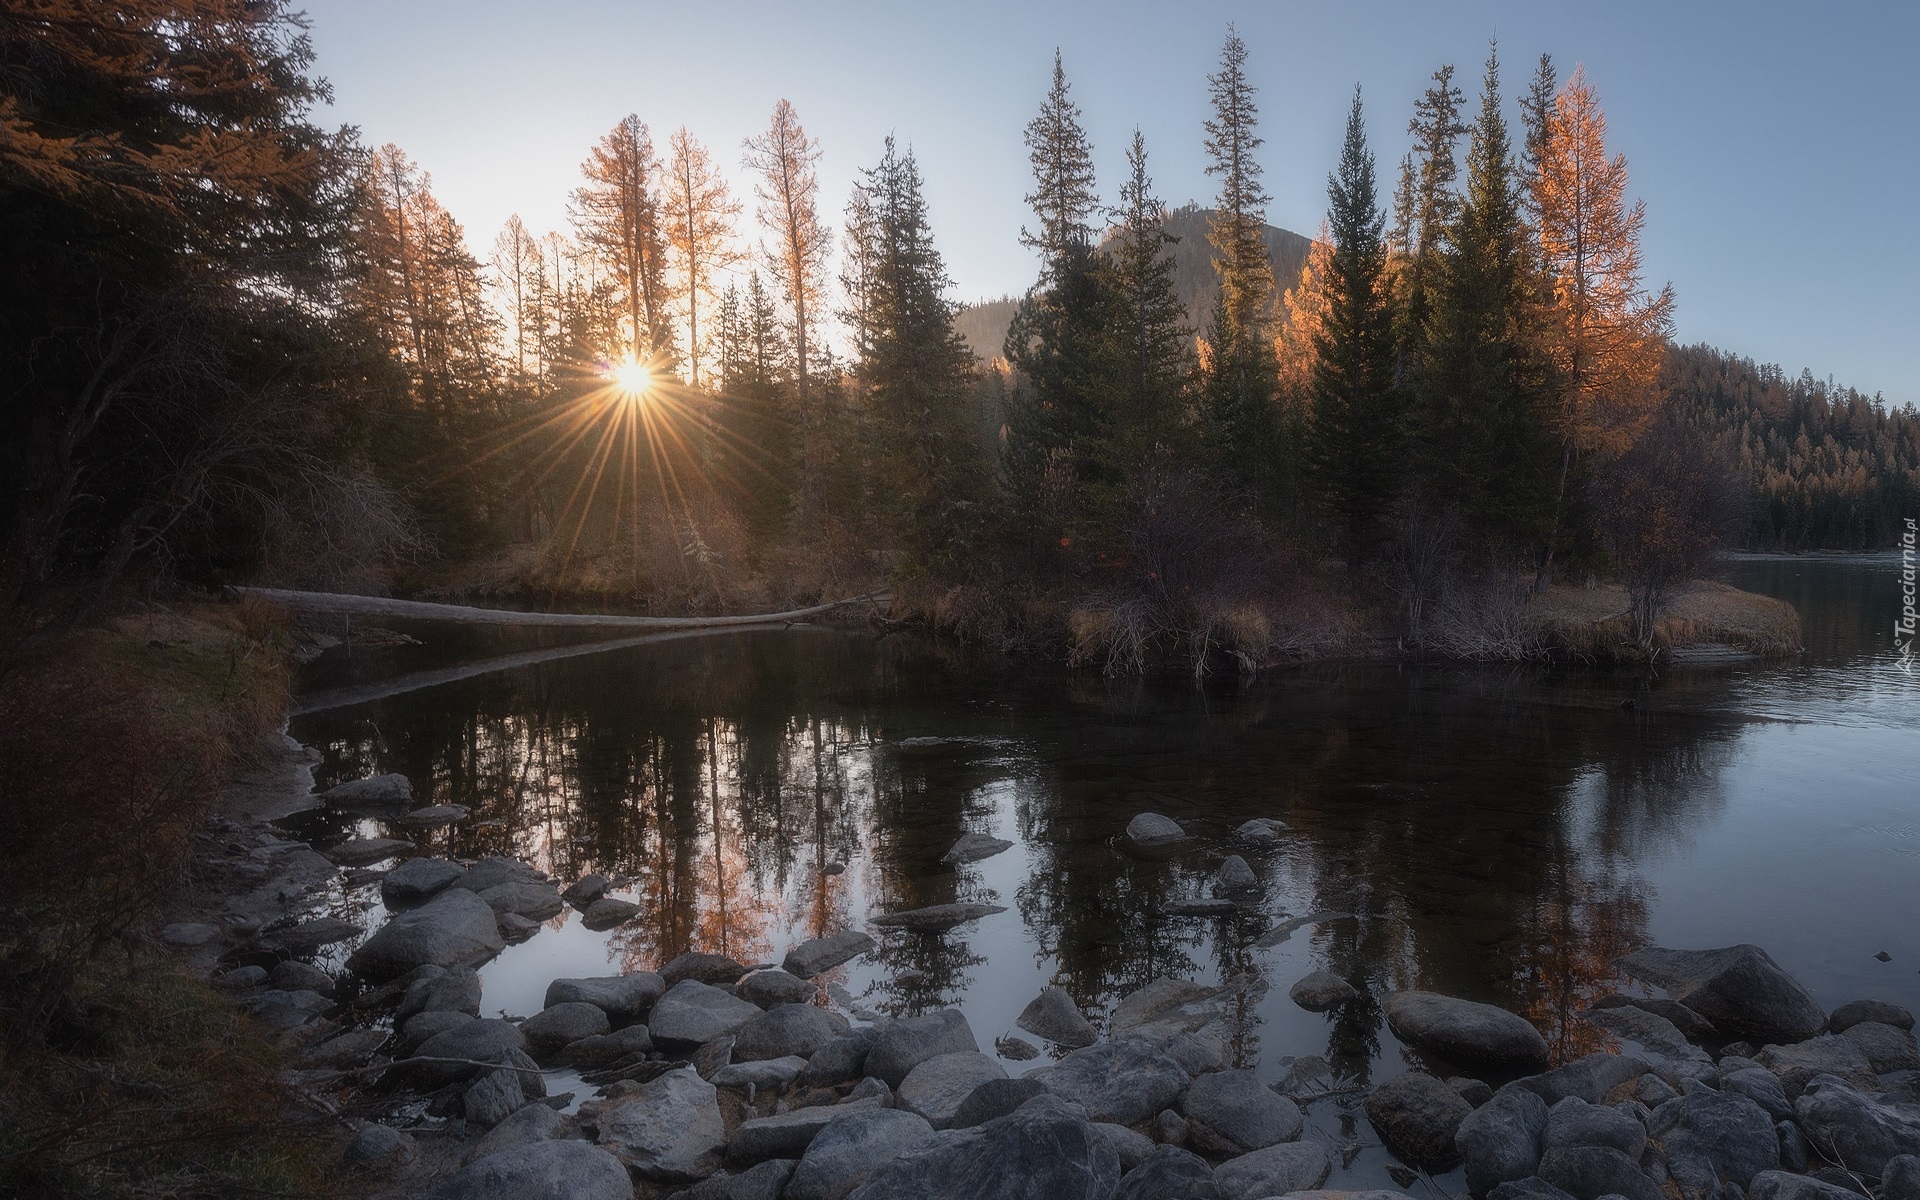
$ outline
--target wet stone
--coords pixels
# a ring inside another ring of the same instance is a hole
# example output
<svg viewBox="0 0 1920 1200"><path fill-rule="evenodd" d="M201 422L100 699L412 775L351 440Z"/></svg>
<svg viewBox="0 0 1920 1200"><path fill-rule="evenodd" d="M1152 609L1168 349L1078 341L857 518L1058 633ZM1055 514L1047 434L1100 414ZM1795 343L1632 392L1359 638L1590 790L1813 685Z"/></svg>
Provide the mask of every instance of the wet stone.
<svg viewBox="0 0 1920 1200"><path fill-rule="evenodd" d="M871 936L855 930L848 930L826 937L813 939L791 949L782 961L782 968L790 974L803 979L810 979L875 948L876 944Z"/></svg>

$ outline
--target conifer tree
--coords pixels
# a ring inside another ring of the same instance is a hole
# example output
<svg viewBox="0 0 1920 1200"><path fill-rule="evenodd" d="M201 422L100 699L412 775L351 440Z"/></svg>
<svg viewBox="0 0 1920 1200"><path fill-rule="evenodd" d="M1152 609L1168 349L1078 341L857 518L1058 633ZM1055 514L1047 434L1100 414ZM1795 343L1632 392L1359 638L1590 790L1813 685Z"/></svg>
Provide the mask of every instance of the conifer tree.
<svg viewBox="0 0 1920 1200"><path fill-rule="evenodd" d="M1367 148L1360 91L1356 87L1337 171L1329 179L1329 230L1332 249L1327 261L1326 304L1314 342L1313 395L1309 450L1311 472L1322 500L1341 528L1350 573L1355 573L1379 538L1399 474L1402 415L1393 376L1395 350L1392 309L1387 295L1385 217L1378 207L1373 154Z"/></svg>
<svg viewBox="0 0 1920 1200"><path fill-rule="evenodd" d="M1460 198L1455 188L1457 173L1456 143L1468 130L1459 117L1464 94L1453 82L1454 67L1447 63L1433 73L1433 83L1417 102L1407 130L1414 139L1414 148L1403 162L1400 189L1396 197L1396 238L1408 260L1401 277L1402 288L1400 318L1401 351L1397 371L1402 382L1415 365L1413 359L1424 337L1439 253L1459 214Z"/></svg>
<svg viewBox="0 0 1920 1200"><path fill-rule="evenodd" d="M670 361L674 353L665 275L667 251L660 191L661 170L647 125L631 113L599 140L581 168L587 182L572 194L573 220L579 242L620 288L625 353L641 359Z"/></svg>
<svg viewBox="0 0 1920 1200"><path fill-rule="evenodd" d="M1550 454L1537 410L1546 388L1546 368L1538 352L1540 323L1525 226L1515 188L1511 144L1501 106L1496 52L1489 54L1479 115L1471 129L1466 193L1438 261L1420 368L1418 419L1423 472L1440 500L1459 504L1463 515L1489 544L1510 557L1539 544L1551 514Z"/></svg>
<svg viewBox="0 0 1920 1200"><path fill-rule="evenodd" d="M804 424L809 418L814 332L822 315L819 308L826 260L831 244L831 230L819 219L817 165L822 153L817 140L806 135L791 104L783 98L776 105L767 132L746 142L746 165L762 177L755 191L760 202L756 218L773 239L766 251L767 262L792 314L788 343L791 347L800 421Z"/></svg>
<svg viewBox="0 0 1920 1200"><path fill-rule="evenodd" d="M1207 430L1216 456L1228 472L1263 498L1271 498L1277 473L1278 425L1275 408L1276 368L1267 328L1273 288L1272 269L1265 236L1265 206L1270 198L1259 183L1262 169L1253 154L1264 141L1257 134L1258 111L1246 72L1246 45L1230 26L1217 71L1207 76L1213 115L1205 122L1207 173L1219 179L1219 190L1208 232L1220 287L1209 332L1205 391Z"/></svg>
<svg viewBox="0 0 1920 1200"><path fill-rule="evenodd" d="M538 239L531 234L518 214L512 214L495 240L491 262L494 288L498 295L506 326L505 345L512 358L511 378L514 386L524 389L541 374L540 359L542 323L541 302L543 259Z"/></svg>
<svg viewBox="0 0 1920 1200"><path fill-rule="evenodd" d="M738 263L743 257L734 242L734 223L740 212L705 148L680 127L670 138L671 153L664 206L668 230L667 240L676 266L678 299L687 322L688 383L698 388L704 349L700 327L701 304L714 298L718 274Z"/></svg>
<svg viewBox="0 0 1920 1200"><path fill-rule="evenodd" d="M1108 250L1114 320L1114 442L1110 450L1116 472L1130 469L1156 446L1171 447L1179 440L1182 397L1193 372L1192 331L1174 285L1175 262L1167 249L1171 240L1165 231L1166 207L1153 191L1143 136L1136 128L1128 150L1128 175L1120 190L1120 205L1113 215L1116 227Z"/></svg>
<svg viewBox="0 0 1920 1200"><path fill-rule="evenodd" d="M1056 49L1051 85L1038 114L1026 127L1025 139L1035 180L1035 190L1024 197L1036 214L1038 231L1021 230L1021 243L1040 252L1044 271L1075 247L1089 245L1092 235L1091 220L1099 210L1092 163L1092 147L1080 122L1080 111L1071 99L1060 52Z"/></svg>

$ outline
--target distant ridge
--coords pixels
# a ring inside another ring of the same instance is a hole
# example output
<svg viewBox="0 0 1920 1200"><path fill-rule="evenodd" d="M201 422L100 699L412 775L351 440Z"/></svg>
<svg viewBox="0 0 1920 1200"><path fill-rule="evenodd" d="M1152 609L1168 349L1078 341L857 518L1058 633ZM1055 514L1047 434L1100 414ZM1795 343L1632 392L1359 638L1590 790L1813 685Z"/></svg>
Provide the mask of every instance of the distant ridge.
<svg viewBox="0 0 1920 1200"><path fill-rule="evenodd" d="M1217 285L1206 235L1210 209L1190 205L1171 210L1163 227L1176 241L1170 246L1175 265L1174 284L1177 295L1187 309L1193 330L1203 330L1209 318ZM1001 354L1007 329L1020 299L1011 296L969 304L955 317L955 327L978 358L990 359ZM1266 225L1265 232L1277 287L1280 294L1295 284L1313 243L1311 239L1278 226Z"/></svg>

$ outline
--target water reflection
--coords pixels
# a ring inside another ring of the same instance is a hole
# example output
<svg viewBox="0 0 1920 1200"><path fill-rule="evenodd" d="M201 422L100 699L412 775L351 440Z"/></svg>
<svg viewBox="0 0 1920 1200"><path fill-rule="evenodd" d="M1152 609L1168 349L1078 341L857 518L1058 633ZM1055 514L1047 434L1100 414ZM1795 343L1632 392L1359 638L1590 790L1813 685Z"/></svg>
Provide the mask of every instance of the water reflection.
<svg viewBox="0 0 1920 1200"><path fill-rule="evenodd" d="M1266 978L1272 990L1240 992L1230 1053L1271 1077L1278 1056L1319 1052L1356 1081L1398 1072L1406 1056L1384 1027L1374 995L1413 985L1500 1003L1531 1016L1563 1059L1597 1047L1596 1033L1573 1018L1611 983L1610 960L1662 933L1662 888L1685 883L1746 800L1745 766L1779 734L1780 678L1813 675L1827 696L1864 650L1833 647L1852 626L1820 605L1851 603L1845 580L1836 597L1809 591L1811 661L1646 675L1499 668L1331 666L1208 691L1025 671L935 645L822 631L759 632L649 644L466 678L300 717L292 733L324 751L320 784L391 770L414 779L417 803L464 803L474 815L431 845L464 858L510 852L566 881L599 870L642 906L639 918L612 934L587 935L571 912L487 969L488 1004L530 1011L558 959L615 969L650 968L688 948L774 962L788 945L891 911L965 900L1010 910L938 935L894 934L834 977L852 1007L897 1014L962 1004L984 1043L1010 1030L1014 1014L1049 980L1096 1013L1154 977ZM1226 916L1179 916L1172 903L1202 896L1223 855L1245 853L1266 886L1258 900ZM1122 829L1143 808L1167 813L1195 835L1183 853L1153 860L1122 853ZM1287 985L1319 966L1361 985L1364 998L1317 1016L1289 1004ZM1014 840L1011 852L956 868L941 857L970 830ZM1255 815L1287 822L1285 841L1265 852L1232 845L1228 832ZM375 829L322 815L302 829L320 844ZM1345 913L1270 945L1262 936L1289 916ZM352 670L380 675L417 663L362 659ZM1765 928L1722 939L1762 941L1789 960ZM1745 896L1724 897L1731 925Z"/></svg>

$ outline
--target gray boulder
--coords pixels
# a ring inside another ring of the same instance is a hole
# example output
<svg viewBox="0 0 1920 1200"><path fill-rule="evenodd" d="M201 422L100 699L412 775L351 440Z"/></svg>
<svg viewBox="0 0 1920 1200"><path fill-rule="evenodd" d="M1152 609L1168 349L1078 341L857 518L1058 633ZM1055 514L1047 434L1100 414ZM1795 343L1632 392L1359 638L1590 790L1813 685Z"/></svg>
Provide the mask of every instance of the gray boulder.
<svg viewBox="0 0 1920 1200"><path fill-rule="evenodd" d="M248 998L244 1003L245 1008L255 1021L271 1029L282 1030L293 1029L308 1023L334 1006L331 998L309 990L287 991L268 988Z"/></svg>
<svg viewBox="0 0 1920 1200"><path fill-rule="evenodd" d="M897 1088L915 1065L942 1054L980 1050L974 1035L961 1010L949 1008L918 1016L890 1022L880 1029L864 1059L865 1073L876 1077Z"/></svg>
<svg viewBox="0 0 1920 1200"><path fill-rule="evenodd" d="M814 983L778 968L753 972L738 982L735 989L738 995L759 1007L770 1010L782 1005L810 1003L820 990Z"/></svg>
<svg viewBox="0 0 1920 1200"><path fill-rule="evenodd" d="M1232 834L1234 839L1259 847L1271 847L1281 842L1288 827L1284 822L1269 818L1253 818L1236 827Z"/></svg>
<svg viewBox="0 0 1920 1200"><path fill-rule="evenodd" d="M1022 1010L1015 1022L1019 1028L1069 1049L1077 1049L1092 1045L1098 1037L1068 993L1056 986L1047 986Z"/></svg>
<svg viewBox="0 0 1920 1200"><path fill-rule="evenodd" d="M1012 842L976 832L970 832L961 836L940 861L956 864L962 864L992 857L1012 847Z"/></svg>
<svg viewBox="0 0 1920 1200"><path fill-rule="evenodd" d="M554 979L546 991L544 1004L550 1007L559 1003L578 1002L590 1004L602 1010L613 1024L642 1020L664 993L665 985L660 976L652 972L638 971L616 976Z"/></svg>
<svg viewBox="0 0 1920 1200"><path fill-rule="evenodd" d="M1488 1101L1462 1118L1455 1134L1456 1149L1462 1161L1469 1190L1476 1196L1486 1195L1498 1186L1534 1176L1544 1149L1545 1132L1550 1118L1547 1103L1536 1093L1516 1084L1503 1087Z"/></svg>
<svg viewBox="0 0 1920 1200"><path fill-rule="evenodd" d="M727 1136L713 1085L689 1069L669 1071L608 1103L597 1115L598 1143L621 1161L639 1178L662 1183L687 1182L705 1177L717 1169Z"/></svg>
<svg viewBox="0 0 1920 1200"><path fill-rule="evenodd" d="M1175 1103L1190 1081L1187 1073L1178 1063L1149 1044L1131 1038L1080 1049L1026 1076L1040 1081L1054 1096L1082 1106L1090 1120L1130 1125L1142 1122Z"/></svg>
<svg viewBox="0 0 1920 1200"><path fill-rule="evenodd" d="M1774 1121L1789 1120L1793 1118L1793 1107L1776 1076L1763 1068L1754 1067L1728 1072L1721 1078L1722 1090L1731 1094L1743 1095L1759 1105Z"/></svg>
<svg viewBox="0 0 1920 1200"><path fill-rule="evenodd" d="M362 1166L398 1166L415 1161L418 1156L417 1144L411 1135L376 1122L365 1122L344 1150L343 1156L347 1162Z"/></svg>
<svg viewBox="0 0 1920 1200"><path fill-rule="evenodd" d="M396 819L397 823L408 828L422 830L440 828L455 824L467 817L470 811L466 806L446 804L423 807L405 812Z"/></svg>
<svg viewBox="0 0 1920 1200"><path fill-rule="evenodd" d="M1494 1006L1426 992L1411 991L1387 994L1382 1004L1389 1026L1397 1037L1419 1049L1463 1065L1506 1066L1545 1065L1547 1045L1537 1030L1523 1018Z"/></svg>
<svg viewBox="0 0 1920 1200"><path fill-rule="evenodd" d="M1642 1172L1634 1161L1613 1147L1580 1146L1549 1150L1543 1154L1539 1171L1540 1178L1570 1194L1577 1200L1599 1200L1602 1196L1617 1195L1629 1200L1662 1200L1663 1194L1654 1181Z"/></svg>
<svg viewBox="0 0 1920 1200"><path fill-rule="evenodd" d="M533 921L543 921L559 914L565 907L558 891L551 884L515 882L503 884L476 893L499 915L514 914Z"/></svg>
<svg viewBox="0 0 1920 1200"><path fill-rule="evenodd" d="M668 988L688 979L711 985L726 986L735 983L747 972L747 967L729 956L705 952L687 951L678 955L661 967L659 973Z"/></svg>
<svg viewBox="0 0 1920 1200"><path fill-rule="evenodd" d="M1842 1033L1854 1025L1864 1022L1874 1022L1886 1024L1908 1031L1914 1029L1915 1017L1910 1011L1900 1005L1878 1000L1855 1000L1834 1010L1828 1017L1828 1029L1834 1033Z"/></svg>
<svg viewBox="0 0 1920 1200"><path fill-rule="evenodd" d="M1623 972L1666 989L1671 999L1708 1019L1724 1036L1756 1042L1798 1042L1817 1035L1826 1024L1826 1012L1811 995L1759 947L1744 944L1719 949L1691 951L1652 947L1624 956L1616 965Z"/></svg>
<svg viewBox="0 0 1920 1200"><path fill-rule="evenodd" d="M1829 1159L1867 1176L1880 1176L1890 1160L1901 1155L1920 1155L1920 1107L1886 1104L1869 1097L1837 1077L1814 1080L1794 1103L1797 1122L1812 1146Z"/></svg>
<svg viewBox="0 0 1920 1200"><path fill-rule="evenodd" d="M612 1154L582 1141L544 1140L514 1146L478 1159L441 1182L431 1194L433 1200L632 1200L635 1191L627 1172Z"/></svg>
<svg viewBox="0 0 1920 1200"><path fill-rule="evenodd" d="M1637 1162L1646 1148L1647 1130L1638 1120L1614 1108L1590 1104L1576 1097L1568 1097L1552 1106L1543 1141L1544 1150L1589 1146L1610 1146Z"/></svg>
<svg viewBox="0 0 1920 1200"><path fill-rule="evenodd" d="M1591 1104L1598 1103L1609 1093L1622 1084L1648 1074L1651 1064L1643 1056L1616 1054L1602 1051L1593 1053L1549 1071L1519 1080L1514 1085L1536 1093L1550 1106L1569 1096L1574 1096Z"/></svg>
<svg viewBox="0 0 1920 1200"><path fill-rule="evenodd" d="M796 1056L806 1059L828 1041L846 1032L847 1021L830 1010L809 1004L788 1004L764 1011L746 1001L736 1001L750 1007L754 1014L734 1030L735 1042L732 1057L737 1061L750 1061ZM652 1027L655 1036L660 1038L658 1005Z"/></svg>
<svg viewBox="0 0 1920 1200"><path fill-rule="evenodd" d="M582 914L582 926L591 931L603 931L613 929L628 922L639 914L639 904L615 897L603 897L587 907Z"/></svg>
<svg viewBox="0 0 1920 1200"><path fill-rule="evenodd" d="M757 1006L710 985L691 979L685 979L669 988L653 1006L648 1021L651 1035L656 1042L697 1044L735 1033L750 1021L765 1014Z"/></svg>
<svg viewBox="0 0 1920 1200"><path fill-rule="evenodd" d="M1160 1145L1153 1150L1124 1176L1112 1200L1218 1200L1221 1194L1215 1185L1213 1169L1199 1156L1173 1145Z"/></svg>
<svg viewBox="0 0 1920 1200"><path fill-rule="evenodd" d="M545 873L523 861L505 856L490 856L471 865L454 886L479 893L503 884L516 883L541 884L546 882Z"/></svg>
<svg viewBox="0 0 1920 1200"><path fill-rule="evenodd" d="M1376 1087L1365 1101L1366 1115L1389 1149L1406 1164L1429 1170L1446 1169L1459 1159L1455 1136L1465 1118L1473 1111L1472 1106L1443 1080L1415 1070Z"/></svg>
<svg viewBox="0 0 1920 1200"><path fill-rule="evenodd" d="M728 1155L734 1161L751 1162L780 1157L802 1157L815 1137L831 1123L849 1111L881 1107L877 1098L853 1101L846 1104L802 1107L770 1116L750 1118L737 1127L728 1145Z"/></svg>
<svg viewBox="0 0 1920 1200"><path fill-rule="evenodd" d="M524 1104L499 1122L465 1151L461 1158L464 1166L496 1153L564 1136L568 1120L548 1104Z"/></svg>
<svg viewBox="0 0 1920 1200"><path fill-rule="evenodd" d="M1184 840L1187 836L1183 828L1170 818L1157 813L1143 812L1131 819L1126 828L1126 836L1132 845L1139 848L1155 848L1162 847Z"/></svg>
<svg viewBox="0 0 1920 1200"><path fill-rule="evenodd" d="M560 1052L560 1061L568 1066L583 1070L609 1067L626 1060L645 1056L653 1047L650 1032L645 1025L629 1025L611 1033L586 1037L567 1044Z"/></svg>
<svg viewBox="0 0 1920 1200"><path fill-rule="evenodd" d="M604 896L610 883L605 876L597 873L588 873L562 891L562 898L568 905L583 911Z"/></svg>
<svg viewBox="0 0 1920 1200"><path fill-rule="evenodd" d="M902 929L922 933L942 932L968 922L1007 911L1006 907L976 902L956 902L886 914L870 918L868 922L871 927L886 929Z"/></svg>
<svg viewBox="0 0 1920 1200"><path fill-rule="evenodd" d="M859 1109L836 1116L810 1141L788 1185L785 1200L841 1200L880 1165L920 1147L933 1136L932 1127L919 1115L892 1109Z"/></svg>
<svg viewBox="0 0 1920 1200"><path fill-rule="evenodd" d="M1212 1182L1222 1200L1259 1200L1317 1188L1327 1179L1332 1165L1326 1150L1316 1142L1291 1142L1265 1148L1229 1160L1215 1169Z"/></svg>
<svg viewBox="0 0 1920 1200"><path fill-rule="evenodd" d="M518 1027L507 1021L496 1019L476 1019L453 1026L426 1039L407 1058L409 1072L434 1086L466 1079L485 1068L474 1064L500 1063L509 1051L525 1052L526 1042Z"/></svg>
<svg viewBox="0 0 1920 1200"><path fill-rule="evenodd" d="M480 1073L465 1089L462 1099L465 1117L471 1125L491 1129L528 1104L520 1071L503 1068Z"/></svg>
<svg viewBox="0 0 1920 1200"><path fill-rule="evenodd" d="M1044 1086L1030 1078L988 1078L972 1090L957 1108L947 1128L970 1128L1013 1112L1030 1100L1046 1092Z"/></svg>
<svg viewBox="0 0 1920 1200"><path fill-rule="evenodd" d="M1209 892L1216 897L1240 896L1261 890L1263 885L1244 858L1238 855L1230 855L1223 862L1209 881Z"/></svg>
<svg viewBox="0 0 1920 1200"><path fill-rule="evenodd" d="M521 1023L520 1029L534 1053L547 1054L559 1051L569 1044L585 1038L611 1033L611 1027L606 1012L595 1006L581 1001L566 1001L546 1008Z"/></svg>
<svg viewBox="0 0 1920 1200"><path fill-rule="evenodd" d="M402 1056L410 1054L434 1036L452 1028L472 1023L479 1018L469 1013L454 1011L431 1011L420 1013L399 1024L395 1039L395 1053Z"/></svg>
<svg viewBox="0 0 1920 1200"><path fill-rule="evenodd" d="M1114 1151L1120 1163L1123 1172L1128 1171L1146 1158L1155 1147L1154 1141L1145 1135L1125 1126L1103 1122L1095 1122L1092 1127L1095 1131Z"/></svg>
<svg viewBox="0 0 1920 1200"><path fill-rule="evenodd" d="M1591 1006L1595 1010L1623 1007L1632 1007L1664 1018L1673 1024L1685 1038L1691 1041L1718 1041L1714 1025L1704 1017L1683 1005L1667 998L1650 998L1615 994L1602 997Z"/></svg>
<svg viewBox="0 0 1920 1200"><path fill-rule="evenodd" d="M1724 1180L1744 1189L1759 1172L1779 1166L1781 1149L1773 1118L1755 1100L1735 1092L1718 1092L1701 1086L1657 1109L1646 1131L1660 1143L1672 1178L1687 1197L1707 1197Z"/></svg>
<svg viewBox="0 0 1920 1200"><path fill-rule="evenodd" d="M936 1130L954 1127L961 1106L975 1090L985 1083L1007 1079L1005 1072L994 1059L978 1052L964 1051L937 1056L915 1065L895 1090L896 1107L923 1116Z"/></svg>
<svg viewBox="0 0 1920 1200"><path fill-rule="evenodd" d="M1755 1176L1746 1192L1750 1200L1861 1200L1858 1192L1823 1182L1808 1176L1770 1169Z"/></svg>
<svg viewBox="0 0 1920 1200"><path fill-rule="evenodd" d="M1920 1200L1920 1157L1909 1154L1897 1156L1889 1160L1883 1169L1881 1179L1883 1200Z"/></svg>
<svg viewBox="0 0 1920 1200"><path fill-rule="evenodd" d="M1342 1003L1358 998L1360 992L1346 981L1329 971L1317 970L1301 978L1289 990L1289 998L1298 1006L1309 1011L1322 1012Z"/></svg>
<svg viewBox="0 0 1920 1200"><path fill-rule="evenodd" d="M1716 1073L1714 1062L1706 1051L1690 1043L1682 1032L1667 1018L1635 1006L1590 1009L1584 1016L1587 1021L1626 1042L1641 1046L1644 1052L1641 1057L1652 1070L1677 1088L1689 1079L1712 1079Z"/></svg>
<svg viewBox="0 0 1920 1200"><path fill-rule="evenodd" d="M1299 1138L1303 1125L1303 1116L1295 1103L1260 1084L1251 1071L1225 1070L1202 1075L1193 1081L1182 1101L1182 1110L1187 1121L1192 1142L1203 1151L1222 1156L1237 1155Z"/></svg>
<svg viewBox="0 0 1920 1200"><path fill-rule="evenodd" d="M676 1196L676 1200L780 1200L797 1162L793 1159L776 1159L762 1162L737 1173L718 1173Z"/></svg>
<svg viewBox="0 0 1920 1200"><path fill-rule="evenodd" d="M1853 1043L1870 1064L1873 1071L1878 1074L1907 1070L1920 1070L1920 1047L1910 1031L1882 1022L1864 1021L1852 1024L1840 1036Z"/></svg>
<svg viewBox="0 0 1920 1200"><path fill-rule="evenodd" d="M1797 1098L1815 1076L1824 1074L1833 1075L1861 1089L1876 1090L1879 1085L1871 1063L1855 1042L1843 1036L1823 1035L1792 1045L1768 1045L1757 1054L1758 1062L1778 1077L1788 1098Z"/></svg>
<svg viewBox="0 0 1920 1200"><path fill-rule="evenodd" d="M382 838L354 838L331 847L326 853L329 858L343 866L356 867L368 866L414 849L413 843L402 839Z"/></svg>
<svg viewBox="0 0 1920 1200"><path fill-rule="evenodd" d="M718 1087L769 1089L785 1088L796 1079L806 1064L806 1060L796 1056L733 1063L724 1066L713 1072L710 1080Z"/></svg>
<svg viewBox="0 0 1920 1200"><path fill-rule="evenodd" d="M322 793L322 798L330 805L349 810L402 808L411 802L412 786L406 776L396 773L389 773L340 784Z"/></svg>
<svg viewBox="0 0 1920 1200"><path fill-rule="evenodd" d="M864 1075L867 1057L880 1032L874 1027L862 1027L851 1031L824 1044L810 1057L801 1077L802 1082L816 1086L828 1086L859 1079Z"/></svg>
<svg viewBox="0 0 1920 1200"><path fill-rule="evenodd" d="M399 913L361 944L347 959L347 968L374 982L385 982L426 964L446 968L478 965L497 954L505 945L498 932L493 909L474 892L452 886L419 907Z"/></svg>
<svg viewBox="0 0 1920 1200"><path fill-rule="evenodd" d="M1574 1200L1568 1193L1538 1177L1538 1176L1500 1184L1489 1192L1486 1200Z"/></svg>
<svg viewBox="0 0 1920 1200"><path fill-rule="evenodd" d="M920 1200L975 1200L984 1196L1004 1200L1110 1200L1121 1174L1117 1155L1082 1116L1054 1097L1042 1095L1014 1113L969 1130L933 1135L917 1149L878 1166L849 1196L850 1200L891 1200L910 1196Z"/></svg>
<svg viewBox="0 0 1920 1200"><path fill-rule="evenodd" d="M805 942L789 950L782 963L782 969L799 978L810 979L875 948L876 943L871 936L857 930L847 930L839 933Z"/></svg>
<svg viewBox="0 0 1920 1200"><path fill-rule="evenodd" d="M335 982L331 976L311 964L295 960L287 960L275 965L267 979L271 986L283 990L308 990L330 996L334 991Z"/></svg>

